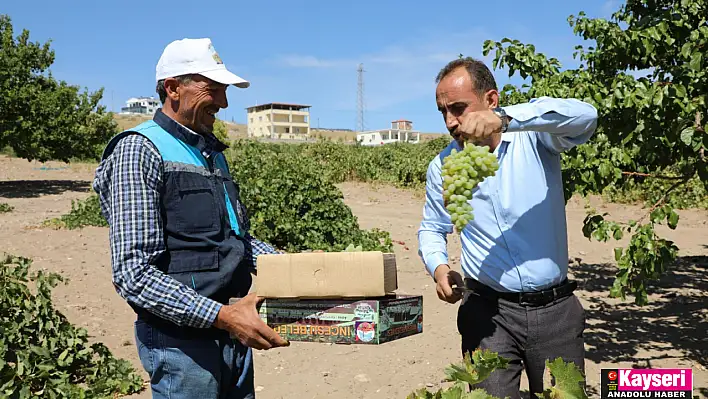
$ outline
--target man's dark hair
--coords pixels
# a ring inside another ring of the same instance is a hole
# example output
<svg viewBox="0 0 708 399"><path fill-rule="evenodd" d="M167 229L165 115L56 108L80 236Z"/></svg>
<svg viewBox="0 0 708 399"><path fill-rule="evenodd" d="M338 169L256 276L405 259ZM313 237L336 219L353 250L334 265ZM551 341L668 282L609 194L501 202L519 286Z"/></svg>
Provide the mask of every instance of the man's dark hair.
<svg viewBox="0 0 708 399"><path fill-rule="evenodd" d="M166 90L164 86L165 79L162 79L157 82L156 87L156 91L162 104L164 104L166 100L167 95ZM191 75L182 75L175 77L180 83L185 84L191 81Z"/></svg>
<svg viewBox="0 0 708 399"><path fill-rule="evenodd" d="M482 62L471 57L466 57L453 60L441 69L436 78L436 83L438 83L446 76L459 67L464 67L467 71L472 81L474 90L481 94L491 90L498 90L494 76L486 65Z"/></svg>

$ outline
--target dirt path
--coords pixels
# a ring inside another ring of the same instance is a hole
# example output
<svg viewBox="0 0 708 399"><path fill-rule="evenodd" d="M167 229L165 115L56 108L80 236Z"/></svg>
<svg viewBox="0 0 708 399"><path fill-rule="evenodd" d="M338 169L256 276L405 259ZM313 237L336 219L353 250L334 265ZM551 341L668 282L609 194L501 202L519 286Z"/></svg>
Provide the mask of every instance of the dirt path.
<svg viewBox="0 0 708 399"><path fill-rule="evenodd" d="M424 333L378 346L345 346L294 342L290 348L256 353L256 381L261 399L288 398L404 398L410 392L427 384L432 391L441 385L445 366L459 360L459 339L455 325L457 305L449 305L437 300L434 286L417 256L416 231L419 223L423 200L419 195L387 187L349 183L341 185L346 201L365 228L379 227L389 231L393 239L405 243L394 245L399 267L399 292L424 295ZM571 201L567 208L571 258L580 259L571 266L572 276L580 282L579 296L586 309L588 322L586 336L588 385L592 397L599 397L599 370L604 367L693 367L696 393L708 398L708 310L708 278L706 274L708 267L708 213L696 211L681 211L680 227L675 231L662 228L660 234L676 242L681 249L681 259L670 274L652 289L652 305L642 308L607 297L613 279L612 250L616 243L601 244L587 241L580 230L585 212L583 201ZM13 212L0 214L0 251L34 258L34 267L59 272L70 281L55 290L56 305L75 323L88 329L92 337L107 344L115 355L128 359L140 370L132 331L133 313L111 286L107 228L90 228L74 231L59 231L37 227L43 220L68 212L72 199L85 198L89 193L94 165L39 164L0 156L0 200L16 207ZM597 199L591 204L619 219L635 218L643 212L639 207L601 204ZM459 241L451 235L449 248L454 264L458 267ZM150 398L149 391L134 397Z"/></svg>

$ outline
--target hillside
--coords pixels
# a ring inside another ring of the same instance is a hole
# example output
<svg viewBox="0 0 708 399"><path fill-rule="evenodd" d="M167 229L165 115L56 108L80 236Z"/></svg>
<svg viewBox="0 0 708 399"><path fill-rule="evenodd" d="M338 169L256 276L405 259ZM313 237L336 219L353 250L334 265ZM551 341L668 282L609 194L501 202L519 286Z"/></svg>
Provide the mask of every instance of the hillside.
<svg viewBox="0 0 708 399"><path fill-rule="evenodd" d="M345 143L354 143L356 139L356 132L344 130L335 130L317 129L311 128L311 133L314 140L322 138ZM118 124L119 129L123 130L131 127L150 119L151 117L139 115L132 115L114 114L114 117ZM232 123L224 120L226 124L229 132L229 136L232 140L247 137L247 124ZM421 133L421 141L428 141L440 137L442 133Z"/></svg>

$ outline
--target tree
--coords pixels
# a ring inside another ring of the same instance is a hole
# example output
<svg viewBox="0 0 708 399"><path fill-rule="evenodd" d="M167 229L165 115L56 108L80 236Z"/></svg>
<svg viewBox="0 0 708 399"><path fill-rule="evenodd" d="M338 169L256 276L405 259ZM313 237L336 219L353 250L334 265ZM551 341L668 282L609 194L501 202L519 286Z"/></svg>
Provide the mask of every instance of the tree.
<svg viewBox="0 0 708 399"><path fill-rule="evenodd" d="M512 104L543 96L578 98L593 104L599 111L599 124L596 135L589 143L578 147L563 156L564 182L567 200L574 193L601 193L604 188L621 182L625 176L664 179L674 182L664 193L657 193L658 200L641 220L619 223L605 220L604 215L589 214L582 229L586 237L604 241L612 238L621 239L625 233L633 233L628 247L614 249L619 270L609 295L625 298L626 294L634 294L636 304L647 304L647 282L660 278L677 255L678 249L673 242L658 237L654 230L655 224L665 222L674 230L679 218L672 206L666 203L667 195L692 179L699 178L708 189L708 163L705 156L708 139L705 122L708 81L706 54L708 39L708 3L702 0L628 0L609 20L587 18L583 12L567 19L575 34L596 42L596 47L576 46L575 57L580 60L579 68L562 70L559 60L535 52L535 46L504 38L501 42L485 41L483 55L495 51L494 68L507 67L510 77L516 73L532 82L521 87L507 85L502 89L501 102Z"/></svg>
<svg viewBox="0 0 708 399"><path fill-rule="evenodd" d="M91 93L87 91L79 94L79 88L53 78L48 69L54 61L54 55L49 42L42 44L29 41L29 31L25 30L15 38L10 16L0 14L0 148L10 146L19 157L42 162L53 159L67 162L72 158L96 158L101 148L117 130L117 126L110 113L105 113L105 107L98 105L104 89Z"/></svg>

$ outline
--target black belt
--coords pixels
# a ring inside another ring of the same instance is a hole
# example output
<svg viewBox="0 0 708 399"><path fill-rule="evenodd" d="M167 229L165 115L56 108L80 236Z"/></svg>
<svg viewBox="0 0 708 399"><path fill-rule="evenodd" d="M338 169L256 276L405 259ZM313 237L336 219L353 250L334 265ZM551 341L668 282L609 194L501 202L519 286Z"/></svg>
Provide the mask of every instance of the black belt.
<svg viewBox="0 0 708 399"><path fill-rule="evenodd" d="M577 282L573 281L565 280L556 286L550 287L540 291L528 292L499 292L473 279L465 278L465 286L481 296L494 299L498 298L522 305L544 305L558 299L571 295L577 287Z"/></svg>

